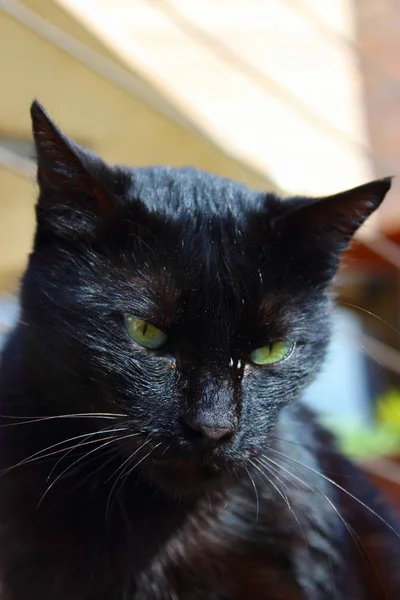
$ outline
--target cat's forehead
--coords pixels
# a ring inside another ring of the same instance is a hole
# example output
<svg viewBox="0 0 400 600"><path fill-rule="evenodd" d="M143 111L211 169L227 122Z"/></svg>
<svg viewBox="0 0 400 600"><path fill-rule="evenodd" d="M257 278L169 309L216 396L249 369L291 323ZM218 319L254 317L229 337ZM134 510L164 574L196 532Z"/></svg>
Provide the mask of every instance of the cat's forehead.
<svg viewBox="0 0 400 600"><path fill-rule="evenodd" d="M239 215L256 204L265 195L253 190L248 189L245 185L208 173L192 168L147 167L131 171L131 186L129 192L130 196L143 202L148 209L171 217L184 213L194 218L203 214L218 215L221 219L227 214L235 213Z"/></svg>
<svg viewBox="0 0 400 600"><path fill-rule="evenodd" d="M128 247L132 239L144 238L144 243L123 254L131 257L133 271L139 270L141 277L145 272L147 281L151 288L156 288L164 298L169 295L201 297L203 304L206 298L211 304L221 298L231 298L230 305L247 303L250 287L259 288L263 278L268 279L263 271L266 263L263 250L266 242L263 226L260 236L259 225L261 213L265 215L269 197L264 193L250 190L244 185L190 168L177 169L164 167L152 167L132 170L129 194L133 200L140 200L149 211L150 216L146 221L146 227L139 229L136 237L126 236Z"/></svg>
<svg viewBox="0 0 400 600"><path fill-rule="evenodd" d="M156 315L171 321L178 319L184 321L196 319L199 323L205 318L208 324L217 322L219 329L226 318L232 323L238 319L242 321L248 317L262 320L269 319L272 314L280 313L282 308L287 305L287 300L275 284L276 279L268 265L263 265L263 269L258 268L257 264L235 246L227 245L222 242L213 244L211 239L202 232L197 238L193 235L176 239L176 246L170 246L168 242L160 245L157 254L147 253L137 270L135 256L132 257L132 271L134 275L128 282L129 288L134 290L132 294Z"/></svg>
<svg viewBox="0 0 400 600"><path fill-rule="evenodd" d="M207 315L208 321L221 320L221 315L230 315L231 322L237 314L243 320L245 313L270 314L274 311L271 306L271 294L277 298L281 257L271 258L270 247L275 244L269 224L269 197L273 205L273 196L250 190L244 185L193 169L177 169L162 167L133 169L129 193L133 200L140 200L149 211L144 227L140 226L134 236L126 235L127 246L122 254L130 262L128 269L135 277L139 273L139 284L132 285L145 302L150 301L156 314L172 316L177 310L181 315L188 314ZM120 237L119 243L125 245Z"/></svg>
<svg viewBox="0 0 400 600"><path fill-rule="evenodd" d="M254 249L257 245L262 246L266 240L258 234L256 222L261 220L257 217L267 212L268 196L264 193L250 190L244 185L193 169L188 168L176 169L164 167L154 167L133 170L129 193L131 198L144 204L150 215L145 222L149 235L146 239L147 248L151 247L152 257L146 255L146 264L152 264L156 258L156 268L161 265L168 270L172 269L175 273L184 274L186 280L193 275L195 279L202 274L208 285L210 279L223 279L233 272L240 276L240 271L249 266L254 271L257 262L254 258ZM145 235L143 228L139 235Z"/></svg>

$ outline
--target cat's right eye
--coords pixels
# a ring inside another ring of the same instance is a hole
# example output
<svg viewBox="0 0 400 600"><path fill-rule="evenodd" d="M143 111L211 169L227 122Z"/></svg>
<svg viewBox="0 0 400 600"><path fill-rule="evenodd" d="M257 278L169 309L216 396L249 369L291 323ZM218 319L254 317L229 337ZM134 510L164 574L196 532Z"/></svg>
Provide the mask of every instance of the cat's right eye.
<svg viewBox="0 0 400 600"><path fill-rule="evenodd" d="M293 343L286 341L282 341L267 345L255 350L249 355L253 363L259 365L272 365L281 362L289 357L293 351L294 347Z"/></svg>
<svg viewBox="0 0 400 600"><path fill-rule="evenodd" d="M131 338L140 345L149 349L160 349L165 345L168 335L150 323L130 315L126 315L124 317L126 328Z"/></svg>

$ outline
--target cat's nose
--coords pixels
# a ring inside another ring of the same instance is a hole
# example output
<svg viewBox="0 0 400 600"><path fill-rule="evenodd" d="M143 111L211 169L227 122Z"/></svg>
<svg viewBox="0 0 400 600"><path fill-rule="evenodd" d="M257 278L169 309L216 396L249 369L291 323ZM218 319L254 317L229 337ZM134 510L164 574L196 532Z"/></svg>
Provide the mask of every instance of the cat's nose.
<svg viewBox="0 0 400 600"><path fill-rule="evenodd" d="M192 438L201 442L215 444L223 441L227 441L235 432L237 423L234 419L231 420L225 419L217 421L193 417L186 420L186 425L189 429Z"/></svg>

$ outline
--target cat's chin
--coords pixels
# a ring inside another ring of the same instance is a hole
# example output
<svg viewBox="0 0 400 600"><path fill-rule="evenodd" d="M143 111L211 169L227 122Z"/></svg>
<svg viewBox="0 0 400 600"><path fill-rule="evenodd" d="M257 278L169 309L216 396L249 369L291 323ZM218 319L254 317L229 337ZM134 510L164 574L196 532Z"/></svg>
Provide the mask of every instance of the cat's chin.
<svg viewBox="0 0 400 600"><path fill-rule="evenodd" d="M196 461L183 460L173 461L160 459L152 461L151 469L145 471L151 483L157 487L166 494L171 497L177 498L198 496L216 489L225 482L229 475L228 470L220 466L204 464Z"/></svg>

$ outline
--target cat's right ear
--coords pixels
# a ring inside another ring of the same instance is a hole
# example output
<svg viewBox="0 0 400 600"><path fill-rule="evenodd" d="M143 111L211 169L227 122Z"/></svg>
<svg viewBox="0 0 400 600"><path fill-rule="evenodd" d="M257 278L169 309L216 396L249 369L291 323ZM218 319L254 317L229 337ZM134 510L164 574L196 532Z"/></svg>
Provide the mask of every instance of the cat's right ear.
<svg viewBox="0 0 400 600"><path fill-rule="evenodd" d="M70 139L55 125L39 102L34 101L31 107L32 126L36 150L37 166L37 179L40 190L37 210L38 226L55 231L61 234L79 233L93 229L100 219L112 212L117 186L122 186L121 176L94 154L83 149Z"/></svg>

